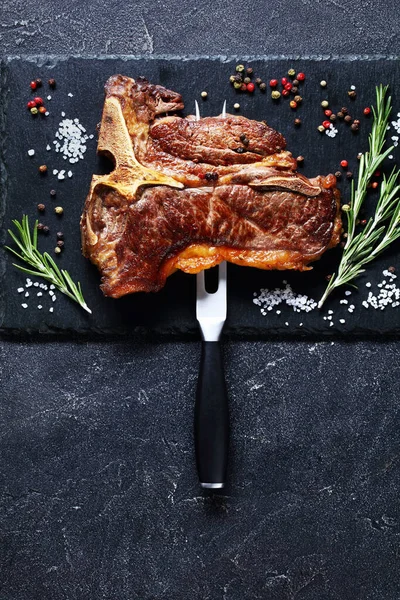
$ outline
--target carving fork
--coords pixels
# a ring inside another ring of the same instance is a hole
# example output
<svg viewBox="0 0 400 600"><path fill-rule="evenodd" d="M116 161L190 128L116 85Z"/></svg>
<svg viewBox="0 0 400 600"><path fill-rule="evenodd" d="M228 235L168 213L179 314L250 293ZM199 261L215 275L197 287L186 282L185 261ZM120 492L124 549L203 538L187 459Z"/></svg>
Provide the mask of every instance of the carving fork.
<svg viewBox="0 0 400 600"><path fill-rule="evenodd" d="M218 290L214 293L207 293L205 286L205 275L204 270L197 274L196 284L197 288L196 316L199 323L202 335L201 358L195 406L195 445L197 467L201 488L214 489L223 488L225 484L228 458L229 434L229 424L228 401L221 351L219 340L226 319L227 307L226 285L227 281L227 266L225 261L218 266ZM200 118L199 108L196 101L196 119ZM226 101L221 116L226 117Z"/></svg>

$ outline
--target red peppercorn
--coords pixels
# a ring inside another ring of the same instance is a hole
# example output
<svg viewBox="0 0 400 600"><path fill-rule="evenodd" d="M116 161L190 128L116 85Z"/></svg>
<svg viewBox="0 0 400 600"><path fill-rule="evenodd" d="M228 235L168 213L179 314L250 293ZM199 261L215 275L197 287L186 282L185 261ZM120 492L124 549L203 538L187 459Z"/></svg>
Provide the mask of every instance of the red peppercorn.
<svg viewBox="0 0 400 600"><path fill-rule="evenodd" d="M293 87L291 82L289 82L285 84L284 89L290 91L292 88Z"/></svg>
<svg viewBox="0 0 400 600"><path fill-rule="evenodd" d="M322 124L325 129L329 129L331 124L331 122L327 120L324 120Z"/></svg>
<svg viewBox="0 0 400 600"><path fill-rule="evenodd" d="M38 109L41 114L45 114L47 111L47 110L44 106L40 106L39 109Z"/></svg>
<svg viewBox="0 0 400 600"><path fill-rule="evenodd" d="M347 168L348 166L348 161L346 160L342 160L340 164L342 168Z"/></svg>
<svg viewBox="0 0 400 600"><path fill-rule="evenodd" d="M31 81L30 83L30 87L33 91L34 90L37 88L37 84L36 81Z"/></svg>
<svg viewBox="0 0 400 600"><path fill-rule="evenodd" d="M288 79L285 77L284 76L281 80L282 87L283 86L284 86L288 83Z"/></svg>
<svg viewBox="0 0 400 600"><path fill-rule="evenodd" d="M381 174L381 173L378 169L374 174L375 177L379 177Z"/></svg>
<svg viewBox="0 0 400 600"><path fill-rule="evenodd" d="M305 74L301 72L297 74L297 79L300 81L304 81L305 79Z"/></svg>
<svg viewBox="0 0 400 600"><path fill-rule="evenodd" d="M35 104L41 106L39 105L43 105L43 99L40 97L35 97L34 100Z"/></svg>
<svg viewBox="0 0 400 600"><path fill-rule="evenodd" d="M377 188L379 184L377 183L379 182L373 182L371 185L372 188L375 189Z"/></svg>
<svg viewBox="0 0 400 600"><path fill-rule="evenodd" d="M361 225L364 226L367 224L367 220L366 219L362 219L360 222Z"/></svg>
<svg viewBox="0 0 400 600"><path fill-rule="evenodd" d="M332 114L332 110L328 109L327 108L324 112L325 116L330 117Z"/></svg>
<svg viewBox="0 0 400 600"><path fill-rule="evenodd" d="M32 100L27 103L27 108L30 109L36 107L36 104L34 100Z"/></svg>
<svg viewBox="0 0 400 600"><path fill-rule="evenodd" d="M290 91L285 89L283 89L282 92L282 96L286 97L290 95Z"/></svg>
<svg viewBox="0 0 400 600"><path fill-rule="evenodd" d="M270 87L273 88L277 86L278 84L278 80L276 79L271 79L269 83Z"/></svg>
<svg viewBox="0 0 400 600"><path fill-rule="evenodd" d="M369 116L371 113L371 108L369 107L365 107L367 108L364 108L363 112L365 116Z"/></svg>
<svg viewBox="0 0 400 600"><path fill-rule="evenodd" d="M255 84L251 82L247 84L247 91L250 92L254 92L255 88Z"/></svg>

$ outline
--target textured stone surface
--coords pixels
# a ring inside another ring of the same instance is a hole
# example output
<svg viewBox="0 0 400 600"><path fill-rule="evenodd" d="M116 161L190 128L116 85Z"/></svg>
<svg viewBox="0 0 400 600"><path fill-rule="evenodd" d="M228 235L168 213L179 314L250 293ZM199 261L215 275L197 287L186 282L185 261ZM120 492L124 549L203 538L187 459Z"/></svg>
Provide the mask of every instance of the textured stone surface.
<svg viewBox="0 0 400 600"><path fill-rule="evenodd" d="M238 343L225 346L228 386L231 397L233 434L229 486L222 496L203 496L198 488L193 460L191 431L193 400L199 350L197 344L138 345L133 343L13 342L1 341L0 466L1 497L0 596L2 600L135 600L244 600L392 600L400 595L398 572L399 540L399 351L396 343ZM44 2L37 4L3 1L0 36L1 53L76 52L241 53L396 52L399 21L391 3L358 1L350 4L316 1L255 3L213 3L163 4L157 1L130 3L89 4Z"/></svg>

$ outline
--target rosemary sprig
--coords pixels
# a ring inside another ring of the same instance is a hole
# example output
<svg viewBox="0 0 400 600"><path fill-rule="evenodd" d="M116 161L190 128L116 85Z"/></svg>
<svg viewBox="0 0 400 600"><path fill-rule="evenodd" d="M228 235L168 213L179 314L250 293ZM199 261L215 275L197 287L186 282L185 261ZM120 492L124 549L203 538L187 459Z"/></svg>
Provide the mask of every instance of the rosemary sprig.
<svg viewBox="0 0 400 600"><path fill-rule="evenodd" d="M383 149L386 139L386 134L389 116L391 111L391 97L387 96L388 86L379 85L376 89L376 108L373 108L373 121L372 130L369 137L369 150L361 156L360 160L357 189L352 182L351 199L349 205L343 205L343 209L347 208L347 239L337 272L333 274L318 305L319 309L333 290L345 284L355 285L350 283L353 279L365 271L364 266L375 258L400 236L400 186L398 182L400 171L396 167L388 177L383 176L379 198L374 213L363 230L356 234L356 225L359 213L365 200L368 185L375 172L393 149L393 145L384 151Z"/></svg>
<svg viewBox="0 0 400 600"><path fill-rule="evenodd" d="M7 231L20 250L20 253L8 246L4 247L16 256L22 261L35 268L35 270L25 268L15 263L12 264L22 271L31 275L41 277L50 282L64 294L79 304L85 310L89 313L92 312L85 302L82 292L80 283L75 284L66 270L60 270L51 256L45 251L42 255L37 247L37 227L38 221L35 222L33 233L31 234L27 215L23 215L21 222L17 220L12 220L17 230L17 234L10 230Z"/></svg>

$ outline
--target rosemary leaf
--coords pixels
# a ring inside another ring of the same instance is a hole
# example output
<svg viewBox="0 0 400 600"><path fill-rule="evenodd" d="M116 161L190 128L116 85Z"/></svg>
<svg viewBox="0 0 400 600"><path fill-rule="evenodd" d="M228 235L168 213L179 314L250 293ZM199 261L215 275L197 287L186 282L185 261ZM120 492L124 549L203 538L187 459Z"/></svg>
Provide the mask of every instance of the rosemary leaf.
<svg viewBox="0 0 400 600"><path fill-rule="evenodd" d="M351 199L347 213L347 239L337 271L332 276L318 305L320 309L328 296L337 288L345 284L356 286L350 282L365 271L364 267L382 252L400 236L400 187L398 183L400 170L395 168L388 177L384 176L380 189L380 193L375 212L362 231L356 234L356 225L359 213L365 201L368 186L375 172L393 149L393 147L383 150L386 140L388 120L391 110L391 97L387 96L388 86L381 85L376 87L376 107L373 107L373 119L372 130L369 137L369 150L362 155L360 161L357 188L353 182L351 192Z"/></svg>
<svg viewBox="0 0 400 600"><path fill-rule="evenodd" d="M28 215L23 215L21 222L17 220L12 220L18 234L8 229L9 234L20 250L20 254L12 248L7 246L5 248L16 256L23 262L27 263L32 269L13 263L14 266L20 270L31 275L41 277L53 284L60 291L79 304L88 313L92 312L85 302L79 282L76 286L69 274L66 270L60 270L52 257L45 251L42 255L37 248L37 221L35 222L32 235L29 226Z"/></svg>

